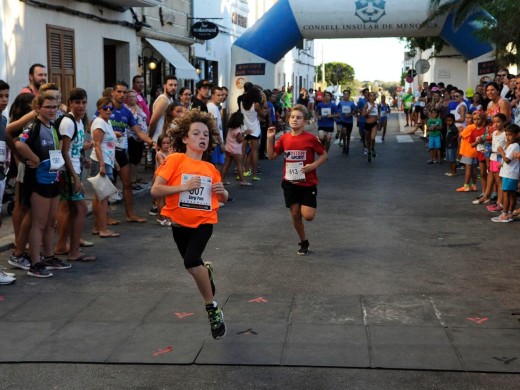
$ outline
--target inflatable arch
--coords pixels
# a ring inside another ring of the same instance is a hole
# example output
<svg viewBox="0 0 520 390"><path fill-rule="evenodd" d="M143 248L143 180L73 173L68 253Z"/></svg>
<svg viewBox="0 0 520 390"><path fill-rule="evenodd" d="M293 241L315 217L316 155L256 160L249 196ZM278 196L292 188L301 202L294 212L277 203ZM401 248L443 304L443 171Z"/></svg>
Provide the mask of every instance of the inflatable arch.
<svg viewBox="0 0 520 390"><path fill-rule="evenodd" d="M276 63L302 39L388 37L441 36L446 42L457 50L468 60L487 53L493 49L490 45L477 39L473 33L480 28L475 15L467 20L458 29L454 29L452 15L438 19L420 30L419 25L429 16L430 0L333 0L318 1L314 0L278 0L265 14L234 43L231 50L231 94L229 102L232 110L236 109L236 97L243 92L242 85L246 80L267 88L275 87L274 71Z"/></svg>

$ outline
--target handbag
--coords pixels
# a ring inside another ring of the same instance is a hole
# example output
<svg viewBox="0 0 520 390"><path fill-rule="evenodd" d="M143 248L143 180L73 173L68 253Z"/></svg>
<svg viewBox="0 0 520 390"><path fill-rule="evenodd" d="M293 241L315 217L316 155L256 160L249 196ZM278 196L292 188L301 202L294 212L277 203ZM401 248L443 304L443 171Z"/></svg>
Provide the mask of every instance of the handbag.
<svg viewBox="0 0 520 390"><path fill-rule="evenodd" d="M117 188L113 184L107 176L103 176L99 173L95 176L87 179L92 185L97 198L100 200L103 200L111 195L116 192L117 192Z"/></svg>

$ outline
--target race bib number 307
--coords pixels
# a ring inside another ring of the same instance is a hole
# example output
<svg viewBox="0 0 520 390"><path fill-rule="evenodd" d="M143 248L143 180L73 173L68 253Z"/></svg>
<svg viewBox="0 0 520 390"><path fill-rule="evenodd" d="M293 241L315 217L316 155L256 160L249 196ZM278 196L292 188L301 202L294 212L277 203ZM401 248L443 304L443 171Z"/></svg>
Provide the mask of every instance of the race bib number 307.
<svg viewBox="0 0 520 390"><path fill-rule="evenodd" d="M204 176L200 176L201 182L201 186L193 190L181 192L179 198L179 207L185 208L202 210L211 211L212 209L211 199L212 191L212 178ZM181 180L181 184L184 184L196 175L187 174L183 174Z"/></svg>

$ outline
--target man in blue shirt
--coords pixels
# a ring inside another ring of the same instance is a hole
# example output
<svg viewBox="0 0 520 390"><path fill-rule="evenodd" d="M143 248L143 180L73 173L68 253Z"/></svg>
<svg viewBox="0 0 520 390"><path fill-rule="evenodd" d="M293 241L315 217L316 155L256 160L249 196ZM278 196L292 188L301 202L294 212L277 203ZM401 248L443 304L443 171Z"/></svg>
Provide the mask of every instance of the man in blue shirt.
<svg viewBox="0 0 520 390"><path fill-rule="evenodd" d="M324 91L324 100L316 105L315 110L316 116L318 119L318 136L321 142L324 146L327 152L329 150L332 136L332 134L334 131L334 118L338 117L337 111L337 107L335 103L331 101L332 97L332 93L328 91Z"/></svg>
<svg viewBox="0 0 520 390"><path fill-rule="evenodd" d="M362 93L363 97L358 100L356 113L358 122L359 134L363 143L364 153L366 155L368 151L366 147L365 138L365 130L366 118L362 115L363 109L366 104L366 100L368 96L369 92L369 88L363 88Z"/></svg>
<svg viewBox="0 0 520 390"><path fill-rule="evenodd" d="M132 185L129 161L127 153L128 145L127 130L130 129L142 140L147 143L152 147L156 146L155 142L145 133L141 129L138 125L132 113L124 104L128 90L128 84L122 81L118 81L114 86L112 93L112 103L114 107L110 119L111 124L117 137L115 158L119 166L119 173L123 186L124 201L126 218L127 222L146 222L146 219L136 216L133 212L133 202Z"/></svg>

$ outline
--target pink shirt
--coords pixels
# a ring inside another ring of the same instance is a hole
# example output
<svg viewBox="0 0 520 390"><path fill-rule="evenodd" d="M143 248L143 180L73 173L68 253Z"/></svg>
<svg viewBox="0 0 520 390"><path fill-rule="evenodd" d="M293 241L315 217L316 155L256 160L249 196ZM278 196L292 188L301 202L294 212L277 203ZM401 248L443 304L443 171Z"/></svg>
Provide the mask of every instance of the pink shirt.
<svg viewBox="0 0 520 390"><path fill-rule="evenodd" d="M148 105L146 101L142 95L143 94L139 92L138 94L137 92L137 103L142 109L145 113L147 118L146 121L147 125L149 124L150 118L150 111Z"/></svg>
<svg viewBox="0 0 520 390"><path fill-rule="evenodd" d="M225 146L225 151L233 155L234 154L242 154L242 144L237 142L237 135L242 132L242 128L235 128L233 129L228 129L228 131Z"/></svg>

